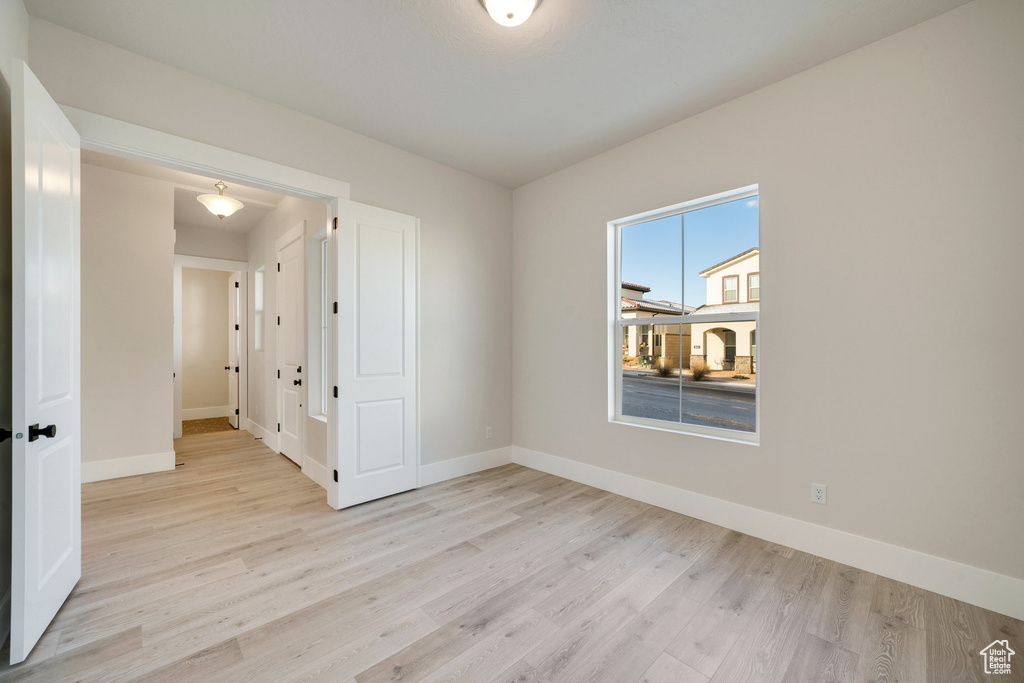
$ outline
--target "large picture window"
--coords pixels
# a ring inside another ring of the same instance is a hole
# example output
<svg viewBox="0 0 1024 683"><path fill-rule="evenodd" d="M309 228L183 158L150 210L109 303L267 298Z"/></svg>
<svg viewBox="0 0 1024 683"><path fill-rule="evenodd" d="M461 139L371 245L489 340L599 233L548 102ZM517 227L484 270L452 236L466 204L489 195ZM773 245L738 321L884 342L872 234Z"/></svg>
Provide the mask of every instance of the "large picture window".
<svg viewBox="0 0 1024 683"><path fill-rule="evenodd" d="M610 400L609 415L612 421L756 443L759 435L756 331L759 320L759 197L756 185L609 222L611 258Z"/></svg>

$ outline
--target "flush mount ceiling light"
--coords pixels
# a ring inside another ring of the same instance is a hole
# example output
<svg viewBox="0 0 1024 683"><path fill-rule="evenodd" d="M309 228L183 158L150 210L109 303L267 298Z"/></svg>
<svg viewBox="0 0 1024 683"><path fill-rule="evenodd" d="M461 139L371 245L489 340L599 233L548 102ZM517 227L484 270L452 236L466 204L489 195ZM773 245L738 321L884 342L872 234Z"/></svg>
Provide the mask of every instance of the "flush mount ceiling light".
<svg viewBox="0 0 1024 683"><path fill-rule="evenodd" d="M244 204L237 200L223 195L227 186L222 181L218 181L214 186L219 190L219 194L206 194L198 196L196 199L221 220L230 215L243 208Z"/></svg>
<svg viewBox="0 0 1024 683"><path fill-rule="evenodd" d="M525 22L542 0L479 0L495 22L506 27L515 27Z"/></svg>

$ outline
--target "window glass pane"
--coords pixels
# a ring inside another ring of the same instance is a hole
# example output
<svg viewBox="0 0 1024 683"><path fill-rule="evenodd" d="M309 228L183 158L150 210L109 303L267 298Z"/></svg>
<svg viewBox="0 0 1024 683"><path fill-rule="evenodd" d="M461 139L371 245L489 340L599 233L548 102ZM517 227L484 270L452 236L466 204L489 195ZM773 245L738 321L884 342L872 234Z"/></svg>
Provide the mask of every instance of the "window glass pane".
<svg viewBox="0 0 1024 683"><path fill-rule="evenodd" d="M682 315L682 217L678 215L626 227L621 230L621 288L622 314L624 318ZM648 339L648 345L652 344L654 339Z"/></svg>
<svg viewBox="0 0 1024 683"><path fill-rule="evenodd" d="M264 282L265 270L263 266L256 270L254 277L254 350L261 351L264 347L264 327L263 323L264 299Z"/></svg>
<svg viewBox="0 0 1024 683"><path fill-rule="evenodd" d="M321 413L326 414L329 403L328 340L328 325L332 315L333 305L329 292L329 273L327 240L325 238L321 243L320 265L321 293L321 319L320 352L321 386Z"/></svg>
<svg viewBox="0 0 1024 683"><path fill-rule="evenodd" d="M754 432L756 425L756 322L752 320L724 323L695 323L693 317L690 326L689 372L684 370L681 385L682 402L681 423Z"/></svg>
<svg viewBox="0 0 1024 683"><path fill-rule="evenodd" d="M759 313L759 234L758 201L756 195L622 228L619 235L621 272L614 274L619 284L620 319L631 323L616 330L622 349L620 410L621 416L749 432L756 432L756 320L714 321L724 314Z"/></svg>
<svg viewBox="0 0 1024 683"><path fill-rule="evenodd" d="M665 421L678 422L680 405L679 370L681 354L686 353L688 341L681 338L682 325L658 325L651 323L623 326L624 346L622 373L621 411L623 415ZM639 353L627 354L628 349L636 349Z"/></svg>
<svg viewBox="0 0 1024 683"><path fill-rule="evenodd" d="M728 301L734 303L739 301L738 282L740 277L746 278L747 274L759 271L759 237L758 198L754 196L688 212L683 216L684 244L684 275L685 305L695 307L699 313L717 312L713 308ZM732 307L727 311L718 312L736 312L736 308Z"/></svg>

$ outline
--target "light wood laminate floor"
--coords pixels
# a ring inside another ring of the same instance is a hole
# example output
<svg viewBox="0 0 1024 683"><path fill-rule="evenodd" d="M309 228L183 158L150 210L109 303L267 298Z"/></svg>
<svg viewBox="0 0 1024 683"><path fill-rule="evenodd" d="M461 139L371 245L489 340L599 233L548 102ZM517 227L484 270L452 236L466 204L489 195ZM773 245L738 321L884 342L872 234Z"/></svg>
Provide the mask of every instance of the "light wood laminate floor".
<svg viewBox="0 0 1024 683"><path fill-rule="evenodd" d="M1024 626L1021 622L888 579L520 466L506 466L337 512L327 507L323 490L244 431L182 438L177 444L180 467L176 471L88 484L83 487L83 578L25 665L0 667L2 681L453 681L673 683L768 681L985 681L979 650L998 637L1019 651L1014 674L997 680L1024 680Z"/></svg>

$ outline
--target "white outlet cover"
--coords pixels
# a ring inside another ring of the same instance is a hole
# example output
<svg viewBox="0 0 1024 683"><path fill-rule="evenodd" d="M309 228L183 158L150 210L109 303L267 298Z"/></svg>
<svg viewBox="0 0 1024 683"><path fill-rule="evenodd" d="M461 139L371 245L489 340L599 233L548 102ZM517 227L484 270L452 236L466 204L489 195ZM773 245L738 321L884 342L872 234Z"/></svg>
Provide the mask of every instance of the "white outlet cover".
<svg viewBox="0 0 1024 683"><path fill-rule="evenodd" d="M820 484L812 484L811 499L812 502L824 505L827 504L827 489L826 485Z"/></svg>

